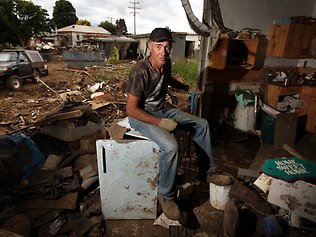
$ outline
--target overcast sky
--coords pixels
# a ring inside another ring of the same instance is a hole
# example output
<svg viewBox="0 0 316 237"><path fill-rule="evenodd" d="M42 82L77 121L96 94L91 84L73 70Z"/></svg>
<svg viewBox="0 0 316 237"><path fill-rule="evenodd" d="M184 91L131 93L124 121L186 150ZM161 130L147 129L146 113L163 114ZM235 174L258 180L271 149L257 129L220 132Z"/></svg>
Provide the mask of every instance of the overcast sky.
<svg viewBox="0 0 316 237"><path fill-rule="evenodd" d="M168 26L172 31L183 32L193 32L189 25L182 5L181 0L68 0L76 10L76 14L79 19L85 19L91 22L91 26L98 26L101 21L108 21L113 23L120 18L124 19L129 33L134 34L134 22L133 9L129 8L134 6L131 2L140 2L135 6L141 9L136 9L137 12L136 17L136 34L150 33L154 27L164 27ZM56 0L31 0L36 5L38 5L47 10L51 19L53 10ZM195 15L201 20L203 9L203 4L204 0L191 0L191 6Z"/></svg>

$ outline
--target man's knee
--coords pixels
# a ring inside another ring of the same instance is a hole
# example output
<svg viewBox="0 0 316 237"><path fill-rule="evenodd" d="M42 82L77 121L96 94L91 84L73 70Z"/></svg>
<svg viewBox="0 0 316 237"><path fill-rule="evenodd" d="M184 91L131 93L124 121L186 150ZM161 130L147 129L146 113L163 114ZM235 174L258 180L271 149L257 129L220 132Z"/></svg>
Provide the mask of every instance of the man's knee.
<svg viewBox="0 0 316 237"><path fill-rule="evenodd" d="M178 144L176 140L177 139L172 139L174 140L169 140L164 142L161 146L161 150L166 153L175 152L179 151L178 150Z"/></svg>
<svg viewBox="0 0 316 237"><path fill-rule="evenodd" d="M207 130L209 129L209 124L207 120L203 118L200 118L199 123L200 127Z"/></svg>

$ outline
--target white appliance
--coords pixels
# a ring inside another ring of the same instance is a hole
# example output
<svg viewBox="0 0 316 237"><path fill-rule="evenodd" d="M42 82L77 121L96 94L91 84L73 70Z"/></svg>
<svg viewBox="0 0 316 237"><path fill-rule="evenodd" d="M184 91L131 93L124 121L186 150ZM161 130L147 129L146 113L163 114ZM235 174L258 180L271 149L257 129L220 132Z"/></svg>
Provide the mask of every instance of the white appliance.
<svg viewBox="0 0 316 237"><path fill-rule="evenodd" d="M235 116L234 126L235 128L245 132L254 131L255 127L255 118L254 107L253 105L249 105L244 108L242 108L238 103L236 106L234 117Z"/></svg>
<svg viewBox="0 0 316 237"><path fill-rule="evenodd" d="M96 142L101 201L102 211L105 219L156 219L157 205L156 193L157 195L158 172L159 148L155 142L147 140L125 140L97 140Z"/></svg>

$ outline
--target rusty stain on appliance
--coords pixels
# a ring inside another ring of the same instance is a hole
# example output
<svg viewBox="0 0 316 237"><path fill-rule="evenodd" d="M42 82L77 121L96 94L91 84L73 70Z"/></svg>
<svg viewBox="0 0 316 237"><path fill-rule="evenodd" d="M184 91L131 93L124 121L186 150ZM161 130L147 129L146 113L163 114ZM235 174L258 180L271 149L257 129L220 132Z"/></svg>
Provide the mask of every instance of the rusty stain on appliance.
<svg viewBox="0 0 316 237"><path fill-rule="evenodd" d="M147 181L150 185L152 189L156 189L158 181L158 177L156 175L155 179L152 179L148 178Z"/></svg>
<svg viewBox="0 0 316 237"><path fill-rule="evenodd" d="M297 197L292 196L287 194L288 195L282 195L280 196L281 200L285 201L285 203L289 208L290 210L294 210L303 205L301 204L300 204L296 198Z"/></svg>

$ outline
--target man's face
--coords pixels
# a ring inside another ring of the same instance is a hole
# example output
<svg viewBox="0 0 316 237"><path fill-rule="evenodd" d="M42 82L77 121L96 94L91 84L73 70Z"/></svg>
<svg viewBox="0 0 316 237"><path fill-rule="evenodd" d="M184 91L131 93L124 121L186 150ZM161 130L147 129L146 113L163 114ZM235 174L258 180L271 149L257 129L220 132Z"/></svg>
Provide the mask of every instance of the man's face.
<svg viewBox="0 0 316 237"><path fill-rule="evenodd" d="M172 43L169 41L165 41L163 42L149 42L150 57L156 64L160 66L164 65L168 58L169 58L172 46Z"/></svg>

